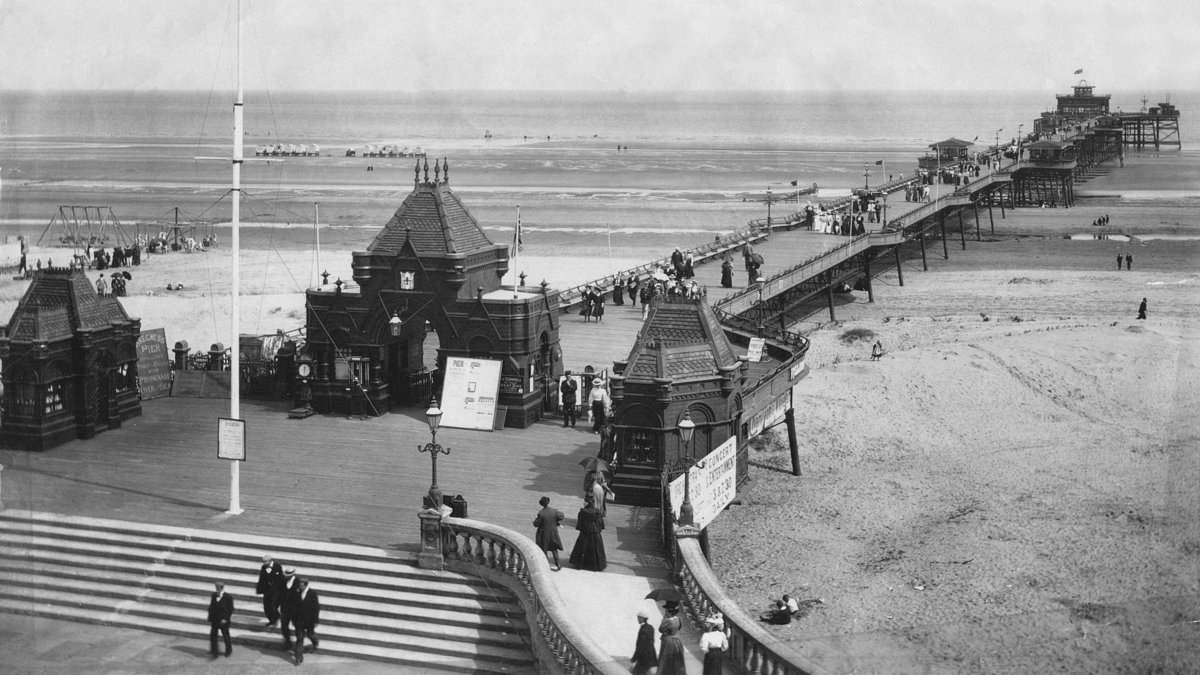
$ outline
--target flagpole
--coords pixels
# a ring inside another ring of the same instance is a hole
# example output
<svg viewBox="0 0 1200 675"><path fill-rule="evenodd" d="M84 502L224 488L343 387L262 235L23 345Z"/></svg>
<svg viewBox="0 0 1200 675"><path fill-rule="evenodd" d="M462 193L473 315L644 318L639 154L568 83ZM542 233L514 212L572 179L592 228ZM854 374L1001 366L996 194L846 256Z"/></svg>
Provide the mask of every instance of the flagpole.
<svg viewBox="0 0 1200 675"><path fill-rule="evenodd" d="M514 275L513 288L513 299L517 299L518 295L519 275L519 256L521 240L521 229L520 206L516 205L516 224L514 232L513 253L513 271Z"/></svg>
<svg viewBox="0 0 1200 675"><path fill-rule="evenodd" d="M239 1L235 20L237 35L237 53L236 98L234 106L234 139L232 163L232 197L231 201L232 251L231 327L232 333L230 385L230 418L240 420L240 346L239 341L240 287L240 218L241 168L243 161L243 99L241 57L240 5ZM240 503L240 461L234 458L230 463L230 496L228 513L235 515L243 513Z"/></svg>

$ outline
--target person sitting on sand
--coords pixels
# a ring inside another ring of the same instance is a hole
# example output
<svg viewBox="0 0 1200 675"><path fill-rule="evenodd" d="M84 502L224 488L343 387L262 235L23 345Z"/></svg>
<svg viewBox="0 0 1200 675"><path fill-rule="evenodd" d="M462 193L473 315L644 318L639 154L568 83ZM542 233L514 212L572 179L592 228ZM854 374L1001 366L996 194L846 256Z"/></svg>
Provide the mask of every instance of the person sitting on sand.
<svg viewBox="0 0 1200 675"><path fill-rule="evenodd" d="M876 361L880 359L884 353L884 351L880 341L877 340L874 344L872 348L871 360Z"/></svg>

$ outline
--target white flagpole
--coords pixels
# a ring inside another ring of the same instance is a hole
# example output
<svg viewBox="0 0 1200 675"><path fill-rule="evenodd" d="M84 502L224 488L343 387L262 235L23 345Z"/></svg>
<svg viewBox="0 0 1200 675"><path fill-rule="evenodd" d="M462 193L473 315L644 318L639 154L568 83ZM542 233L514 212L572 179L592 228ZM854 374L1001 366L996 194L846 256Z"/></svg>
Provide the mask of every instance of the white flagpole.
<svg viewBox="0 0 1200 675"><path fill-rule="evenodd" d="M314 289L320 287L318 281L321 269L320 260L320 246L319 223L319 205L314 202L314 234L315 242L314 265L312 281Z"/></svg>
<svg viewBox="0 0 1200 675"><path fill-rule="evenodd" d="M241 168L243 161L243 94L241 64L240 2L238 2L235 20L237 35L237 57L236 98L234 106L234 138L232 164L232 252L231 327L232 333L230 387L230 418L240 420L240 346L239 341L240 289L240 212ZM229 513L235 515L243 512L240 503L240 460L230 460L231 471Z"/></svg>

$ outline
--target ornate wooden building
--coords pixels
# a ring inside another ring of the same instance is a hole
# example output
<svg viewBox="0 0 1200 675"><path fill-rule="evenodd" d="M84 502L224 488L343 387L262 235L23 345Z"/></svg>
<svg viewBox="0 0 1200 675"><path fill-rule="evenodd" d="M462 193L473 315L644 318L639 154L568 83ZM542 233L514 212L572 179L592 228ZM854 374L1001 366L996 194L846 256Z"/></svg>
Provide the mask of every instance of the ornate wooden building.
<svg viewBox="0 0 1200 675"><path fill-rule="evenodd" d="M658 505L661 493L660 475L687 458L700 459L742 429L743 387L749 365L738 357L714 313L705 301L663 296L655 299L627 360L615 363L611 382L617 457L613 485L622 502ZM696 427L690 447L684 448L678 434L678 424L686 412ZM746 478L745 451L740 449L738 467L738 484Z"/></svg>
<svg viewBox="0 0 1200 675"><path fill-rule="evenodd" d="M4 413L0 438L5 447L42 451L75 438L89 438L106 429L119 427L123 421L142 413L137 388L137 343L141 321L129 317L116 297L98 295L83 270L72 268L46 268L35 272L31 283L9 321L5 335L0 340L0 359L3 363Z"/></svg>
<svg viewBox="0 0 1200 675"><path fill-rule="evenodd" d="M561 371L558 330L559 294L545 286L501 289L500 280L508 270L508 248L492 242L449 186L449 164L435 162L432 181L428 162L418 162L412 191L366 249L353 254L353 283L307 291L307 344L299 364L310 366L311 404L318 412L382 414L393 404L426 405L430 390L438 392L447 357L456 356L501 360L499 405L505 408L507 426L525 427L540 418L546 398ZM427 364L425 340L434 335L437 340L436 357Z"/></svg>

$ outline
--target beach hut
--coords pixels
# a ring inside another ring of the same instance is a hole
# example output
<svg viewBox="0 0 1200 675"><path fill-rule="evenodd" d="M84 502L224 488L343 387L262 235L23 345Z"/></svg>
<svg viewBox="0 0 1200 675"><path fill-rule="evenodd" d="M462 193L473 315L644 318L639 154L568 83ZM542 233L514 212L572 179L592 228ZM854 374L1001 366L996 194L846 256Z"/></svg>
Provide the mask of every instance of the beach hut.
<svg viewBox="0 0 1200 675"><path fill-rule="evenodd" d="M40 451L76 438L89 438L106 429L119 427L124 421L142 413L137 387L137 342L140 332L140 320L129 317L116 297L98 295L83 269L54 267L38 270L8 323L4 336L0 338L0 360L5 366L0 374L4 387L4 415L0 437L3 447Z"/></svg>

